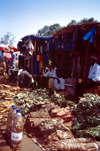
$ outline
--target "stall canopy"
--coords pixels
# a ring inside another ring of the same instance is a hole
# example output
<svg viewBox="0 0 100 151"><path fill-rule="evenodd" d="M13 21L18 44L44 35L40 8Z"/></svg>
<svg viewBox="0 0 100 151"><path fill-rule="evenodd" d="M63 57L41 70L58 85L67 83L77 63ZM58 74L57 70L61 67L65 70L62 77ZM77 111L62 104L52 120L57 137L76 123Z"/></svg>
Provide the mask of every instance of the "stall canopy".
<svg viewBox="0 0 100 151"><path fill-rule="evenodd" d="M54 37L52 36L39 36L29 35L24 37L21 39L28 40L26 39L37 40L53 40Z"/></svg>
<svg viewBox="0 0 100 151"><path fill-rule="evenodd" d="M10 51L8 50L13 49L14 52L17 52L17 48L14 47L9 45L1 44L0 45L0 52L3 48L5 51Z"/></svg>

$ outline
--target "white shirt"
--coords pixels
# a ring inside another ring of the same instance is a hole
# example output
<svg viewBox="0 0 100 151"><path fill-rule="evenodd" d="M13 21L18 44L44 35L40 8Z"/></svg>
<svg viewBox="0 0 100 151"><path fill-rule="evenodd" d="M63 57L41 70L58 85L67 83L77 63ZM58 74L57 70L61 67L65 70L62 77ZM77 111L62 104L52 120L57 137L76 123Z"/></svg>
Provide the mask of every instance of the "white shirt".
<svg viewBox="0 0 100 151"><path fill-rule="evenodd" d="M56 68L57 70L56 66L53 70L52 68L50 72L50 69L48 72L43 75L46 77L57 77L56 74Z"/></svg>
<svg viewBox="0 0 100 151"><path fill-rule="evenodd" d="M45 74L43 75L46 77L54 77L59 79L60 81L60 82L59 84L57 79L54 79L54 84L55 88L59 89L58 90L62 89L63 91L65 88L65 80L62 78L58 78L56 74L56 68L57 70L56 66L55 68L50 71L49 71Z"/></svg>
<svg viewBox="0 0 100 151"><path fill-rule="evenodd" d="M65 88L65 80L63 78L59 78L60 82L59 84L57 79L54 79L54 84L55 88L59 89L58 90L62 89L63 91Z"/></svg>
<svg viewBox="0 0 100 151"><path fill-rule="evenodd" d="M96 81L100 81L100 64L99 66L96 62L94 65L90 67L90 69L89 73L88 78L91 79L96 82Z"/></svg>
<svg viewBox="0 0 100 151"><path fill-rule="evenodd" d="M18 75L19 77L20 74L23 70L24 69L19 69L17 76Z"/></svg>

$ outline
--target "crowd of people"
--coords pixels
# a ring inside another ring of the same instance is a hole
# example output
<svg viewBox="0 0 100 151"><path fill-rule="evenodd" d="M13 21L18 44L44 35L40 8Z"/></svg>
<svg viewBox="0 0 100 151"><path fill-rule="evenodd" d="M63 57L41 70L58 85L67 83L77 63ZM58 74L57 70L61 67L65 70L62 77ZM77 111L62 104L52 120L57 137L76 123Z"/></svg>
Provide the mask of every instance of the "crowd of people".
<svg viewBox="0 0 100 151"><path fill-rule="evenodd" d="M0 61L0 75L4 77L5 77L6 74L10 76L11 74L10 69L15 69L16 67L16 55L12 49L10 50L11 58L8 59L5 54L5 50L3 49L1 50Z"/></svg>

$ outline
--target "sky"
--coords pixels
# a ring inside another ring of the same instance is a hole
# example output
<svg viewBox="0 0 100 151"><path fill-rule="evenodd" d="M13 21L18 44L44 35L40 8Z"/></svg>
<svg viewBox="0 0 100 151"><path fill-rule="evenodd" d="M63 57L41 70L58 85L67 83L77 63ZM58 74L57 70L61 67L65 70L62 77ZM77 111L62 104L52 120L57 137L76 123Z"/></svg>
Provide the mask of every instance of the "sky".
<svg viewBox="0 0 100 151"><path fill-rule="evenodd" d="M60 24L61 28L63 26L67 26L68 23L72 20L80 21L81 20L84 18L86 18L88 19L92 17L99 22L100 22L100 0L0 0L0 38L1 38L9 32L15 36L15 39L14 46L17 47L17 44L20 39L25 36L30 35L36 34L38 30L39 30L45 26L45 25L49 26L54 24L56 23Z"/></svg>

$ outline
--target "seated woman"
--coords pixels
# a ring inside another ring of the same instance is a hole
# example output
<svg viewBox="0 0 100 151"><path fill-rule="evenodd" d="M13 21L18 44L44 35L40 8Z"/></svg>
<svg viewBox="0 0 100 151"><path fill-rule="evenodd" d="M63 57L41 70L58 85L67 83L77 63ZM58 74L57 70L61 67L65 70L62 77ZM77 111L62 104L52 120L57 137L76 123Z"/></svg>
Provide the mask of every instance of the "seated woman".
<svg viewBox="0 0 100 151"><path fill-rule="evenodd" d="M56 92L61 91L59 92L63 91L66 91L68 96L69 93L69 95L74 96L75 96L76 82L76 78L69 78L63 79L61 76L61 71L58 69L56 69L56 76L50 78L48 84L48 88L50 90L46 93L50 95L53 94L54 91L58 91Z"/></svg>
<svg viewBox="0 0 100 151"><path fill-rule="evenodd" d="M54 91L63 90L65 89L65 81L61 76L61 71L58 69L56 69L56 74L51 77L50 78L48 82L48 86L49 92L48 92L50 96Z"/></svg>

